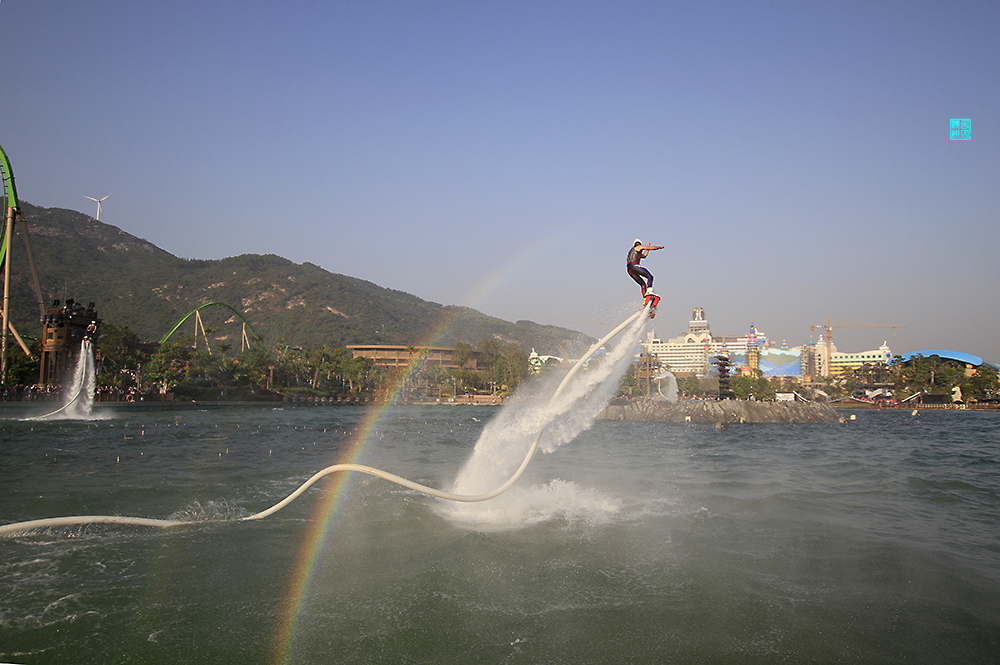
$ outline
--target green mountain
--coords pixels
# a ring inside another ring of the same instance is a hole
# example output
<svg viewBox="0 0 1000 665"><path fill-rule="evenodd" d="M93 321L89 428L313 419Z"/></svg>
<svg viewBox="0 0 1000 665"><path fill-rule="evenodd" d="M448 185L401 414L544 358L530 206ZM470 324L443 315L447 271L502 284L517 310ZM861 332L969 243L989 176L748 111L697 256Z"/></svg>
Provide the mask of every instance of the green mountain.
<svg viewBox="0 0 1000 665"><path fill-rule="evenodd" d="M363 280L329 272L310 263L298 264L274 255L245 255L219 260L184 260L118 228L72 210L21 204L40 278L45 306L71 298L86 305L92 301L104 322L130 327L144 341L158 341L192 310L209 302L221 302L240 312L269 346L279 339L292 346L308 348L354 344L452 345L461 341L474 346L487 337L518 344L523 350L571 357L581 354L593 340L572 330L525 321L511 323L465 307L445 306ZM40 334L37 303L23 239L12 239L11 320L22 337ZM242 322L224 307L211 307L200 310L205 327L218 329L213 337L239 347ZM177 334L194 333L193 318L180 329ZM23 235L20 223L16 235Z"/></svg>

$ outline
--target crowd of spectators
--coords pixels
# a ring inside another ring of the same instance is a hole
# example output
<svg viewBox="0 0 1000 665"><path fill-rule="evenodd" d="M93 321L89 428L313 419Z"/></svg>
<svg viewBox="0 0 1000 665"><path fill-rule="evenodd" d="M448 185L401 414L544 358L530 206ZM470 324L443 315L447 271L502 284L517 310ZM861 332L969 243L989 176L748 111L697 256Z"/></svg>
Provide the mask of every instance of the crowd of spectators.
<svg viewBox="0 0 1000 665"><path fill-rule="evenodd" d="M19 384L14 386L4 387L0 393L0 398L3 401L55 401L61 399L61 393L62 387L58 385L43 385L37 384L27 385Z"/></svg>
<svg viewBox="0 0 1000 665"><path fill-rule="evenodd" d="M0 389L0 401L9 402L50 401L60 401L63 396L64 386L56 384L45 385L41 384L24 385L19 384ZM138 392L135 388L125 389L110 387L100 387L95 392L94 401L107 402L131 402L145 400L146 396Z"/></svg>

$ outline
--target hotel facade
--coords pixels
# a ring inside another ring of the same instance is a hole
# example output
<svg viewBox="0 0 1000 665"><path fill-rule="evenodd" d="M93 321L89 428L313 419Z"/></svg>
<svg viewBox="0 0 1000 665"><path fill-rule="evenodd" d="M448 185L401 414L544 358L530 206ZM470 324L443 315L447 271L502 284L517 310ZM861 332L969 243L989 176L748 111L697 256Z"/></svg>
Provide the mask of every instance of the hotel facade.
<svg viewBox="0 0 1000 665"><path fill-rule="evenodd" d="M828 351L826 344L789 347L785 344L775 345L752 323L744 336L713 336L703 308L694 308L687 331L665 341L651 331L639 347L643 355L656 357L661 368L675 373L703 377L713 373L712 357L723 356L731 358L733 370L748 373L759 371L766 377L786 377L809 382L821 377L836 376L868 364L887 365L893 355L885 343L878 349L857 353L841 353L831 344Z"/></svg>

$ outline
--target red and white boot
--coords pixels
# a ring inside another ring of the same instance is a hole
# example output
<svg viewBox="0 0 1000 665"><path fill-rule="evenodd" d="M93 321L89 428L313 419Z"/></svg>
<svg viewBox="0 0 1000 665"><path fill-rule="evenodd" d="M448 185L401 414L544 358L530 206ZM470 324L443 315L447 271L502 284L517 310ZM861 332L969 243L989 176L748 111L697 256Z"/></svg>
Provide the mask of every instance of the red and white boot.
<svg viewBox="0 0 1000 665"><path fill-rule="evenodd" d="M644 298L644 305L651 305L650 312L650 319L655 318L656 313L656 309L660 300L660 297L654 293L655 292L651 289L645 289Z"/></svg>

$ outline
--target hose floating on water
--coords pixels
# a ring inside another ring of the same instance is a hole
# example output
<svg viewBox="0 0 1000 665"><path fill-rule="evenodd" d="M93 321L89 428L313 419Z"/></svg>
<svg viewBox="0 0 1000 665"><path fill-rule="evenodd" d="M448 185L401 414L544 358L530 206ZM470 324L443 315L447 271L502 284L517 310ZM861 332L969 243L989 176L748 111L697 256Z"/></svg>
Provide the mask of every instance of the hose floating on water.
<svg viewBox="0 0 1000 665"><path fill-rule="evenodd" d="M339 472L353 471L372 475L430 496L450 501L470 503L487 501L507 491L520 477L534 456L545 429L544 424L535 437L519 467L505 483L493 491L477 495L457 494L429 487L373 467L350 463L332 465L317 472L283 500L268 509L240 519L246 521L263 519L277 512L288 505L319 480L328 475ZM100 523L107 523L159 527L163 528L199 523L195 521L185 521L119 516L73 516L41 519L0 525L0 536L48 527ZM549 401L550 406L557 398L566 385L586 362L603 346L640 317L648 314L650 308L648 304L644 309L633 314L590 348L570 370L557 387Z"/></svg>

